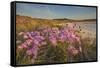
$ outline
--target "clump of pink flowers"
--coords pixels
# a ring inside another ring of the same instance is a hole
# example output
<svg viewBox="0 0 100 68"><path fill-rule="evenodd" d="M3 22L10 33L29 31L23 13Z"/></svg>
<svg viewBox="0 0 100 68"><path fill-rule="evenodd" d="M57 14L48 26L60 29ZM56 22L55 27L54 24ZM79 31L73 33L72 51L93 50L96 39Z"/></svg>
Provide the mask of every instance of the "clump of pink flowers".
<svg viewBox="0 0 100 68"><path fill-rule="evenodd" d="M65 42L69 42L69 45L67 51L69 52L74 56L78 54L81 49L80 45L81 45L80 37L78 37L75 33L75 31L73 27L75 25L67 25L60 28L56 27L42 27L34 31L28 32L21 32L17 35L24 37L23 38L25 41L19 45L18 45L17 49L18 47L19 50L26 49L26 55L30 56L30 55L34 58L31 60L35 60L37 58L39 47L43 46L44 45L49 45L47 44L48 42L51 43L52 46L56 47L58 44L58 42L64 43ZM74 45L71 45L74 43L77 42L79 45L79 49L75 48Z"/></svg>

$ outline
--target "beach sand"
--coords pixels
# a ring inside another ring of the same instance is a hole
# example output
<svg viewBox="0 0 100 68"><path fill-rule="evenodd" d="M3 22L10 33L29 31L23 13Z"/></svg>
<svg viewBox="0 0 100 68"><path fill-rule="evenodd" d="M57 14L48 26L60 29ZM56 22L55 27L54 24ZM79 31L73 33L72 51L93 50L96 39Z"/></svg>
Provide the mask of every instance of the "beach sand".
<svg viewBox="0 0 100 68"><path fill-rule="evenodd" d="M84 30L86 29L81 29L81 32L78 28L79 34L81 37L81 38L85 39L83 38L89 38L87 37L92 38L96 38L96 33L95 32L93 33L92 31Z"/></svg>

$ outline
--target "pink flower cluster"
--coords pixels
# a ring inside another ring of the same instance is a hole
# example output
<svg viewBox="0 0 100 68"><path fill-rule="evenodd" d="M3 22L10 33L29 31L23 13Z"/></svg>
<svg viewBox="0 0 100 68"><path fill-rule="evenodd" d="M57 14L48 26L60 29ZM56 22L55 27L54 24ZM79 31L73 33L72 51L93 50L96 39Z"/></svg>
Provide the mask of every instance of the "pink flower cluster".
<svg viewBox="0 0 100 68"><path fill-rule="evenodd" d="M62 27L61 28L55 27L50 28L52 27L43 27L39 28L35 31L27 32L20 32L19 35L24 37L22 38L26 40L21 44L18 46L18 49L26 49L26 54L28 55L32 55L33 57L34 60L36 58L38 53L39 47L45 45L49 45L46 43L50 42L52 46L57 46L58 42L58 41L63 43L66 42L70 42L70 44L75 43L73 42L78 42L80 46L80 43L81 45L80 39L75 33L75 31L73 27L71 26L67 26L69 25ZM69 46L68 51L71 51L69 52L75 55L78 54L78 50L73 47L74 46Z"/></svg>

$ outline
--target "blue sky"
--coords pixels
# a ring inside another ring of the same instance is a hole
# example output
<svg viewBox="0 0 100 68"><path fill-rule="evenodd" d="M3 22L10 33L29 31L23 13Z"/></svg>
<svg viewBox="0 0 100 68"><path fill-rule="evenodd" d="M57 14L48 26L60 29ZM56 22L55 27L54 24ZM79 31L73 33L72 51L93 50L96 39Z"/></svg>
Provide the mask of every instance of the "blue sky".
<svg viewBox="0 0 100 68"><path fill-rule="evenodd" d="M96 19L96 8L92 7L85 7L75 6L71 6L57 5L45 5L41 4L43 5L39 4L35 4L21 3L17 3L16 6L16 14L19 15L29 16L37 18L44 18L48 19L61 18L77 19L79 20L80 19Z"/></svg>

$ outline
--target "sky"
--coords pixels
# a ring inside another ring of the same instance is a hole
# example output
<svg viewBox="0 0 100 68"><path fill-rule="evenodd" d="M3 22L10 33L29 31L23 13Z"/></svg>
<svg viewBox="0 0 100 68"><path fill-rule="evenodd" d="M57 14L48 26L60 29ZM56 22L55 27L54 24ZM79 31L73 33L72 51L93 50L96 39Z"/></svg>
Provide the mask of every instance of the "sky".
<svg viewBox="0 0 100 68"><path fill-rule="evenodd" d="M51 19L65 18L78 20L85 19L96 19L96 8L94 7L89 7L75 6L71 6L57 5L48 5L44 4L46 5L42 4L36 4L22 3L16 3L16 13L17 15L28 16L35 18Z"/></svg>

